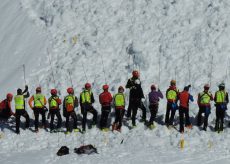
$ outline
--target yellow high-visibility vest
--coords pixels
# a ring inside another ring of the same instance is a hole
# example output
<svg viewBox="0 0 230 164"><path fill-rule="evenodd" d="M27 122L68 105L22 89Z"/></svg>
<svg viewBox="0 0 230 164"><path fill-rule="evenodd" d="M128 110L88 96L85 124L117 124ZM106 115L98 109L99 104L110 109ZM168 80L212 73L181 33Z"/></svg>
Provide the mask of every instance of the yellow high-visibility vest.
<svg viewBox="0 0 230 164"><path fill-rule="evenodd" d="M117 93L116 95L115 93L114 100L115 106L118 107L125 106L125 97L123 93Z"/></svg>
<svg viewBox="0 0 230 164"><path fill-rule="evenodd" d="M15 105L15 110L23 110L24 108L24 96L22 95L17 95L14 97Z"/></svg>

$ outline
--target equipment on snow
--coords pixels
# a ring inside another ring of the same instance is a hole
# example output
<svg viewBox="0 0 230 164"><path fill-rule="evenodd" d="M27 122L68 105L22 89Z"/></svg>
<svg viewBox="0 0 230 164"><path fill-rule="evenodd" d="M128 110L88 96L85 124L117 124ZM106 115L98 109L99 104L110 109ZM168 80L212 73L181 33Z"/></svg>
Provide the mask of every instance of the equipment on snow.
<svg viewBox="0 0 230 164"><path fill-rule="evenodd" d="M88 154L89 155L94 153L98 154L97 150L93 145L89 144L90 145L85 145L78 147L80 148L75 148L74 151L76 154Z"/></svg>
<svg viewBox="0 0 230 164"><path fill-rule="evenodd" d="M63 146L58 150L57 155L60 156L61 156L69 154L69 148L67 146Z"/></svg>

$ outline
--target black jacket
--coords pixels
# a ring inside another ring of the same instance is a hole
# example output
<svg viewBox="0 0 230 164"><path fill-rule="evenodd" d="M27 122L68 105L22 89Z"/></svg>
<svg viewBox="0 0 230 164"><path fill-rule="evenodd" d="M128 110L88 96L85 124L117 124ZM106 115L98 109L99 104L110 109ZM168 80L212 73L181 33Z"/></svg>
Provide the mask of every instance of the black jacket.
<svg viewBox="0 0 230 164"><path fill-rule="evenodd" d="M142 89L141 84L135 84L135 80L138 80L136 79L132 77L132 78L129 79L126 85L127 86L125 87L130 89L130 99L139 99L139 100L143 98L144 98L143 90Z"/></svg>

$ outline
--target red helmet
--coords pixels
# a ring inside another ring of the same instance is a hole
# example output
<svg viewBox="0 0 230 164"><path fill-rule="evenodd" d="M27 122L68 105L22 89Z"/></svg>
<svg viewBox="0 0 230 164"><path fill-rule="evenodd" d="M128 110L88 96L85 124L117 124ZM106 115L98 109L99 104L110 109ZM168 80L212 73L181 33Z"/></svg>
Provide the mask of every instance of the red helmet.
<svg viewBox="0 0 230 164"><path fill-rule="evenodd" d="M124 88L121 86L119 86L118 91L119 92L124 92Z"/></svg>
<svg viewBox="0 0 230 164"><path fill-rule="evenodd" d="M136 70L135 69L132 73L133 77L138 78L139 76L139 72Z"/></svg>
<svg viewBox="0 0 230 164"><path fill-rule="evenodd" d="M71 87L67 89L67 93L72 94L74 93L74 89Z"/></svg>
<svg viewBox="0 0 230 164"><path fill-rule="evenodd" d="M103 85L103 90L108 90L109 89L109 85L105 84L107 85Z"/></svg>
<svg viewBox="0 0 230 164"><path fill-rule="evenodd" d="M151 90L156 90L156 86L154 84L152 85L151 86Z"/></svg>
<svg viewBox="0 0 230 164"><path fill-rule="evenodd" d="M86 83L85 85L85 89L90 89L91 88L91 84L90 83Z"/></svg>
<svg viewBox="0 0 230 164"><path fill-rule="evenodd" d="M9 93L6 95L7 100L12 100L13 96L13 94Z"/></svg>
<svg viewBox="0 0 230 164"><path fill-rule="evenodd" d="M204 87L205 90L209 90L210 86L209 84L205 84Z"/></svg>
<svg viewBox="0 0 230 164"><path fill-rule="evenodd" d="M37 87L36 90L36 92L41 92L41 87Z"/></svg>
<svg viewBox="0 0 230 164"><path fill-rule="evenodd" d="M50 93L53 95L57 95L57 90L55 89L51 89Z"/></svg>

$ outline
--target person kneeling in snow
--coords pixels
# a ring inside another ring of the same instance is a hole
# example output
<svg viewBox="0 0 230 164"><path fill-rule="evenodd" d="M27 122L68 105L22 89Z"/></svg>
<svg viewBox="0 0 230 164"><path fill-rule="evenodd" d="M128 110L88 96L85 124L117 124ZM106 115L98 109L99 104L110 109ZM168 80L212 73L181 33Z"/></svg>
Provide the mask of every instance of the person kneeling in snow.
<svg viewBox="0 0 230 164"><path fill-rule="evenodd" d="M189 113L189 100L193 102L194 101L193 96L189 94L189 91L188 93L190 87L192 86L190 85L187 86L183 88L185 89L183 91L179 93L179 99L180 103L179 108L180 126L180 130L179 130L182 134L184 131L184 114L185 116L185 126L190 129L192 128L192 126L190 122Z"/></svg>
<svg viewBox="0 0 230 164"><path fill-rule="evenodd" d="M7 121L11 116L12 115L16 115L12 112L11 105L11 104L13 96L11 93L8 93L6 96L6 100L5 98L2 102L1 100L0 107L0 120L3 120Z"/></svg>
<svg viewBox="0 0 230 164"><path fill-rule="evenodd" d="M122 122L125 111L125 100L124 89L121 85L118 89L118 93L114 95L114 99L115 111L115 121L113 125L112 130L116 130L119 131L121 130Z"/></svg>
<svg viewBox="0 0 230 164"><path fill-rule="evenodd" d="M159 88L157 92L156 90L156 86L154 85L152 85L151 88L151 92L149 94L149 104L150 102L149 108L151 115L150 119L147 125L150 128L154 128L154 126L153 121L155 120L157 112L158 112L159 102L160 98L159 100L160 97L162 100L163 96L163 95L161 91L160 90Z"/></svg>
<svg viewBox="0 0 230 164"><path fill-rule="evenodd" d="M107 126L107 122L110 111L111 113L111 108L112 96L110 92L108 91L109 87L108 85L103 85L103 88L104 92L102 92L99 96L99 101L102 107L101 108L101 114L100 127L102 131L106 131L108 130Z"/></svg>

